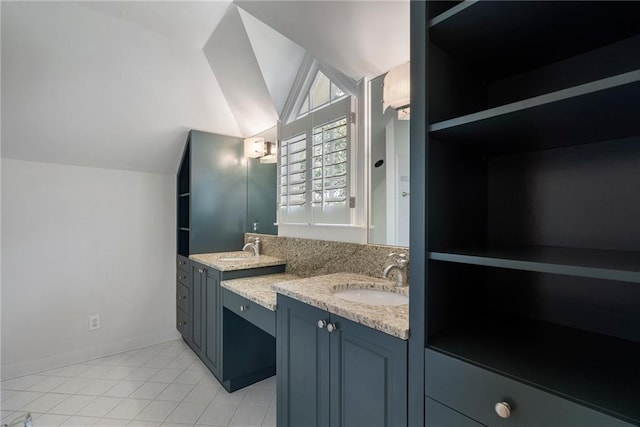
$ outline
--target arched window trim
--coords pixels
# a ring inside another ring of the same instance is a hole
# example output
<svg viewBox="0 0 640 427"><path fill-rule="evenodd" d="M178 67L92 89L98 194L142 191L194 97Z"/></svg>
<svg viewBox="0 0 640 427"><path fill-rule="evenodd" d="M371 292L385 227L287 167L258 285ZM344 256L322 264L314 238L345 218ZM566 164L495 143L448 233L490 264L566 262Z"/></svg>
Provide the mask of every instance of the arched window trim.
<svg viewBox="0 0 640 427"><path fill-rule="evenodd" d="M346 96L353 96L357 98L358 94L358 85L354 80L337 70L313 57L308 52L304 58L300 67L298 73L283 109L281 116L281 122L286 124L291 122L299 117L298 114L304 101L307 96L319 70L333 83L346 93Z"/></svg>

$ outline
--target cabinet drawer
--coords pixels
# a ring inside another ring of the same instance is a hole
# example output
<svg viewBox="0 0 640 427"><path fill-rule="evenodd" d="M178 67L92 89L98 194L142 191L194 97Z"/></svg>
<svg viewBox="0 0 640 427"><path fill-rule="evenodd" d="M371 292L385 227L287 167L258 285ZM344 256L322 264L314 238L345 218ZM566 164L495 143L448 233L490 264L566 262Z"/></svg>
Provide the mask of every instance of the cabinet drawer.
<svg viewBox="0 0 640 427"><path fill-rule="evenodd" d="M268 309L226 289L222 289L223 293L223 303L224 307L230 310L261 329L273 336L275 336L275 332L276 316L275 312Z"/></svg>
<svg viewBox="0 0 640 427"><path fill-rule="evenodd" d="M435 351L429 349L425 350L425 385L426 395L459 412L489 427L555 426L562 427L578 426L583 427L630 427L631 425L596 411L492 372ZM512 409L509 418L501 418L496 414L495 404L506 401Z"/></svg>
<svg viewBox="0 0 640 427"><path fill-rule="evenodd" d="M188 280L188 274L186 271L178 270L176 272L176 281L186 286L188 286L189 281Z"/></svg>
<svg viewBox="0 0 640 427"><path fill-rule="evenodd" d="M176 313L176 327L178 331L182 334L185 339L191 340L191 331L192 329L191 320L188 314L183 311L179 308L177 308Z"/></svg>
<svg viewBox="0 0 640 427"><path fill-rule="evenodd" d="M177 270L181 270L185 272L185 273L188 272L188 258L185 257L180 255L177 255L176 264Z"/></svg>
<svg viewBox="0 0 640 427"><path fill-rule="evenodd" d="M430 398L426 397L425 400L425 427L483 427L483 425L437 402Z"/></svg>
<svg viewBox="0 0 640 427"><path fill-rule="evenodd" d="M177 298L177 307L189 316L189 288L180 283L177 283L176 300Z"/></svg>

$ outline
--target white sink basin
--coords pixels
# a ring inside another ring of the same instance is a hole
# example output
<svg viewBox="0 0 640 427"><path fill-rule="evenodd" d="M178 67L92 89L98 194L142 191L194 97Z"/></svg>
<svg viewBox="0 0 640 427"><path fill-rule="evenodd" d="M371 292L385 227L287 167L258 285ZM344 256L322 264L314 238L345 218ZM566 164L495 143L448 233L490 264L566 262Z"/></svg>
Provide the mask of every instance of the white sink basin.
<svg viewBox="0 0 640 427"><path fill-rule="evenodd" d="M408 304L409 299L407 296L388 291L375 289L355 289L351 288L349 289L337 290L333 292L334 296L353 302L374 305L391 305L391 306Z"/></svg>
<svg viewBox="0 0 640 427"><path fill-rule="evenodd" d="M236 261L246 261L252 259L249 257L224 257L217 259L220 261L227 261L231 262Z"/></svg>

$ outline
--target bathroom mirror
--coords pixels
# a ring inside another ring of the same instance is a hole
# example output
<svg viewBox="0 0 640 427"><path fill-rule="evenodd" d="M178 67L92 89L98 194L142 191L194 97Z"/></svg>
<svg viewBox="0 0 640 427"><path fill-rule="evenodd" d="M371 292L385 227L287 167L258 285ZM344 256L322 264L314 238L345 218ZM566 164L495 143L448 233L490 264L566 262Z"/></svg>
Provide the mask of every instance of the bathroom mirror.
<svg viewBox="0 0 640 427"><path fill-rule="evenodd" d="M408 117L399 118L399 112L390 107L383 113L383 82L385 74L369 81L369 100L370 145L367 158L369 174L369 207L368 211L369 225L368 243L398 246L409 246L409 208L410 202L409 179L410 175L409 166L409 121Z"/></svg>
<svg viewBox="0 0 640 427"><path fill-rule="evenodd" d="M246 158L247 176L247 223L245 228L247 232L254 232L265 234L277 235L276 217L277 207L277 164L264 159ZM275 126L259 134L254 137L264 137L265 141L276 142L277 136L277 129Z"/></svg>
<svg viewBox="0 0 640 427"><path fill-rule="evenodd" d="M398 111L388 108L384 113L382 105L384 74L371 80L368 86L370 103L368 108L369 120L369 137L370 145L363 160L368 166L369 174L368 178L369 202L366 215L368 219L368 243L409 247L409 208L410 202L409 179L409 118L399 118ZM277 234L276 217L277 205L276 164L261 163L259 159L247 159L248 176L247 231L254 231L253 224L257 223L259 233L268 234ZM268 141L277 141L277 131L275 127L255 136L263 136Z"/></svg>

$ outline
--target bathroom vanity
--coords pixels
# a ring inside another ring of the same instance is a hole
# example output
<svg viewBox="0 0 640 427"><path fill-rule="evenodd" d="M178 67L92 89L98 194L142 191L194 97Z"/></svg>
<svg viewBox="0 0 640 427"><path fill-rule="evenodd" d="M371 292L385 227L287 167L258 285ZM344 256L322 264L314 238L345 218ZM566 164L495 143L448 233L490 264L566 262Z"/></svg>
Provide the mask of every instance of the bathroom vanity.
<svg viewBox="0 0 640 427"><path fill-rule="evenodd" d="M191 255L189 262L190 279L187 297L188 316L191 321L191 326L183 326L181 331L185 340L197 355L226 389L231 392L271 376L275 374L275 339L269 333L238 316L234 310L225 310L223 303L223 291L220 281L247 277L280 273L285 269L284 260L266 256L252 257L246 252L224 252L220 253Z"/></svg>
<svg viewBox="0 0 640 427"><path fill-rule="evenodd" d="M350 288L360 290L372 289L394 293L405 293L407 288L397 289L391 281L354 274L338 273L272 285L278 293L277 328L277 371L278 427L310 426L342 426L401 427L407 425L407 361L408 305L374 305L348 301L338 296L340 291Z"/></svg>

